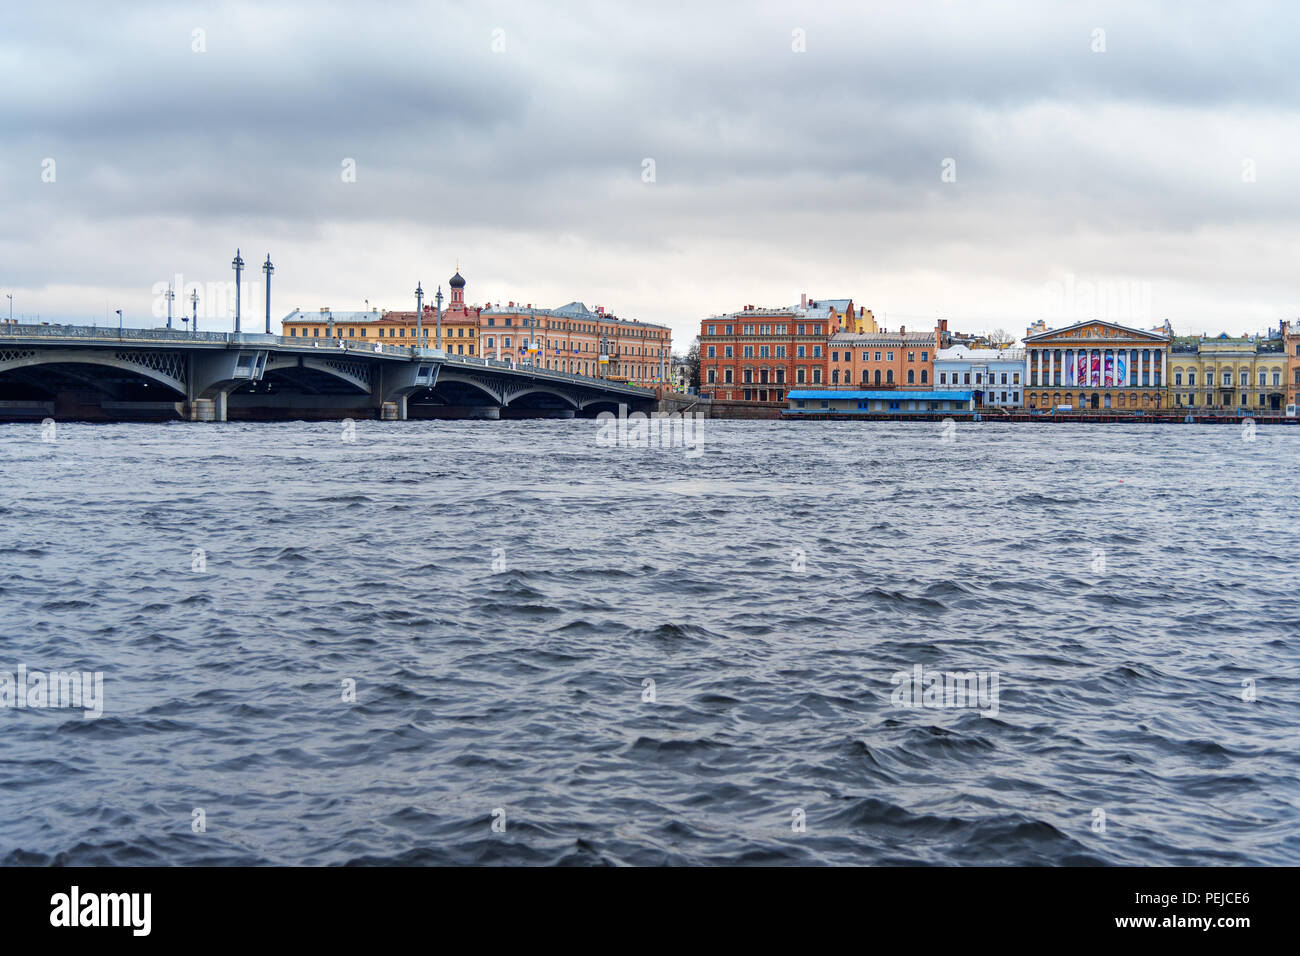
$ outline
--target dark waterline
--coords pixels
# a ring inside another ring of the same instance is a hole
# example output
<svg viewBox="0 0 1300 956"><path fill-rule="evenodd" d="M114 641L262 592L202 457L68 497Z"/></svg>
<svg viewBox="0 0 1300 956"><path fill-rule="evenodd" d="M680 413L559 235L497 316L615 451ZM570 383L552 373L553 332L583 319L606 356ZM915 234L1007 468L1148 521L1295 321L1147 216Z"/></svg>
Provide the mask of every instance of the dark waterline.
<svg viewBox="0 0 1300 956"><path fill-rule="evenodd" d="M960 425L948 443L939 424L707 422L698 458L680 449L597 448L595 421L512 422L357 422L355 443L342 442L339 423L59 426L55 443L42 442L40 425L0 425L2 669L104 671L105 707L99 720L66 709L0 709L0 858L10 863L723 863L1300 864L1300 700L1295 646L1300 613L1293 543L1300 432L1262 427L1250 443L1225 426ZM998 673L998 711L894 707L892 676L914 668ZM356 680L358 702L342 702L342 680ZM206 552L206 572L191 572L195 548ZM194 809L205 812L206 833L191 832ZM796 808L805 812L807 832L791 832Z"/></svg>

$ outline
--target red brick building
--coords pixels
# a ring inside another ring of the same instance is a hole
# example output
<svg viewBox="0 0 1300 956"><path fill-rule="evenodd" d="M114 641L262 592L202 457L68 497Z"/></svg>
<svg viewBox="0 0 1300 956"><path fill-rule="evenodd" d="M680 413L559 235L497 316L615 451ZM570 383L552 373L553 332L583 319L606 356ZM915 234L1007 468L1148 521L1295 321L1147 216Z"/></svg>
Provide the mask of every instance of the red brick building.
<svg viewBox="0 0 1300 956"><path fill-rule="evenodd" d="M827 382L828 339L843 328L855 328L867 311L855 308L851 299L810 300L804 294L799 305L780 308L760 308L750 305L736 312L707 318L701 322L700 345L700 393L722 400L766 402L783 402L790 387L824 386Z"/></svg>

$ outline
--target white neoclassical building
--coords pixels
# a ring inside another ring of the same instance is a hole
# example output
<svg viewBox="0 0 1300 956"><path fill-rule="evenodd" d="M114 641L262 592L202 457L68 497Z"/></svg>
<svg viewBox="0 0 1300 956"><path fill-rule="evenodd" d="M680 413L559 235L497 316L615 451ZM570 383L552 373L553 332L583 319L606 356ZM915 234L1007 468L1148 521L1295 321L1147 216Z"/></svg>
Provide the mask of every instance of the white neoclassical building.
<svg viewBox="0 0 1300 956"><path fill-rule="evenodd" d="M933 374L934 388L938 390L957 389L973 392L975 407L1000 407L1015 408L1024 406L1025 350L1017 348L997 349L973 348L963 345L956 345L935 351Z"/></svg>

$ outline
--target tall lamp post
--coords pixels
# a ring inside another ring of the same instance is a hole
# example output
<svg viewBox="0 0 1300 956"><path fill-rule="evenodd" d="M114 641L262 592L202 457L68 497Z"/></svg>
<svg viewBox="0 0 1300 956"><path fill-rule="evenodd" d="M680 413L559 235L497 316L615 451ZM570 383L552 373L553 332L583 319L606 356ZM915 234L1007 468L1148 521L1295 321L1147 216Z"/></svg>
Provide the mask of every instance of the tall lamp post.
<svg viewBox="0 0 1300 956"><path fill-rule="evenodd" d="M237 335L241 329L241 274L245 265L238 248L236 256L232 261L232 268L234 269L236 278L236 307L234 331Z"/></svg>
<svg viewBox="0 0 1300 956"><path fill-rule="evenodd" d="M9 323L12 324L12 301L13 297L12 294L6 294L9 301Z"/></svg>
<svg viewBox="0 0 1300 956"><path fill-rule="evenodd" d="M441 286L438 285L435 297L437 305L436 347L442 349L441 334L441 324L443 295L441 291Z"/></svg>
<svg viewBox="0 0 1300 956"><path fill-rule="evenodd" d="M423 348L422 321L422 304L424 295L421 282L417 281L417 288L415 291L417 305L416 312L417 340L417 347Z"/></svg>
<svg viewBox="0 0 1300 956"><path fill-rule="evenodd" d="M119 336L121 337L123 330L123 315L121 309L114 310L119 318Z"/></svg>
<svg viewBox="0 0 1300 956"><path fill-rule="evenodd" d="M197 331L197 304L199 299L197 287L192 292L191 299L193 311L191 329L192 334L196 337Z"/></svg>
<svg viewBox="0 0 1300 956"><path fill-rule="evenodd" d="M172 319L172 303L175 297L175 294L170 283L169 283L166 295L168 304L167 325L167 329L171 330L173 326Z"/></svg>
<svg viewBox="0 0 1300 956"><path fill-rule="evenodd" d="M262 267L266 277L266 296L265 329L267 335L271 334L270 292L270 285L271 277L274 272L274 267L271 261L268 252L266 260Z"/></svg>

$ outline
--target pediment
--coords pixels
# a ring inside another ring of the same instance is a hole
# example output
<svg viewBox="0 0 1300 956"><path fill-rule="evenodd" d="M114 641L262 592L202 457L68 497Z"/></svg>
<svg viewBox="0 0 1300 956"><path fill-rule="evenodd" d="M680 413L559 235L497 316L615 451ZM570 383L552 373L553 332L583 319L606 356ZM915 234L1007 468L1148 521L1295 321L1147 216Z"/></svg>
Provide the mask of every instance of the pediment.
<svg viewBox="0 0 1300 956"><path fill-rule="evenodd" d="M1114 342L1159 343L1168 341L1168 336L1158 332L1136 329L1113 323L1097 320L1089 320L1059 329L1049 330L1028 336L1024 340L1026 344L1036 344L1048 342L1084 343L1091 342Z"/></svg>

